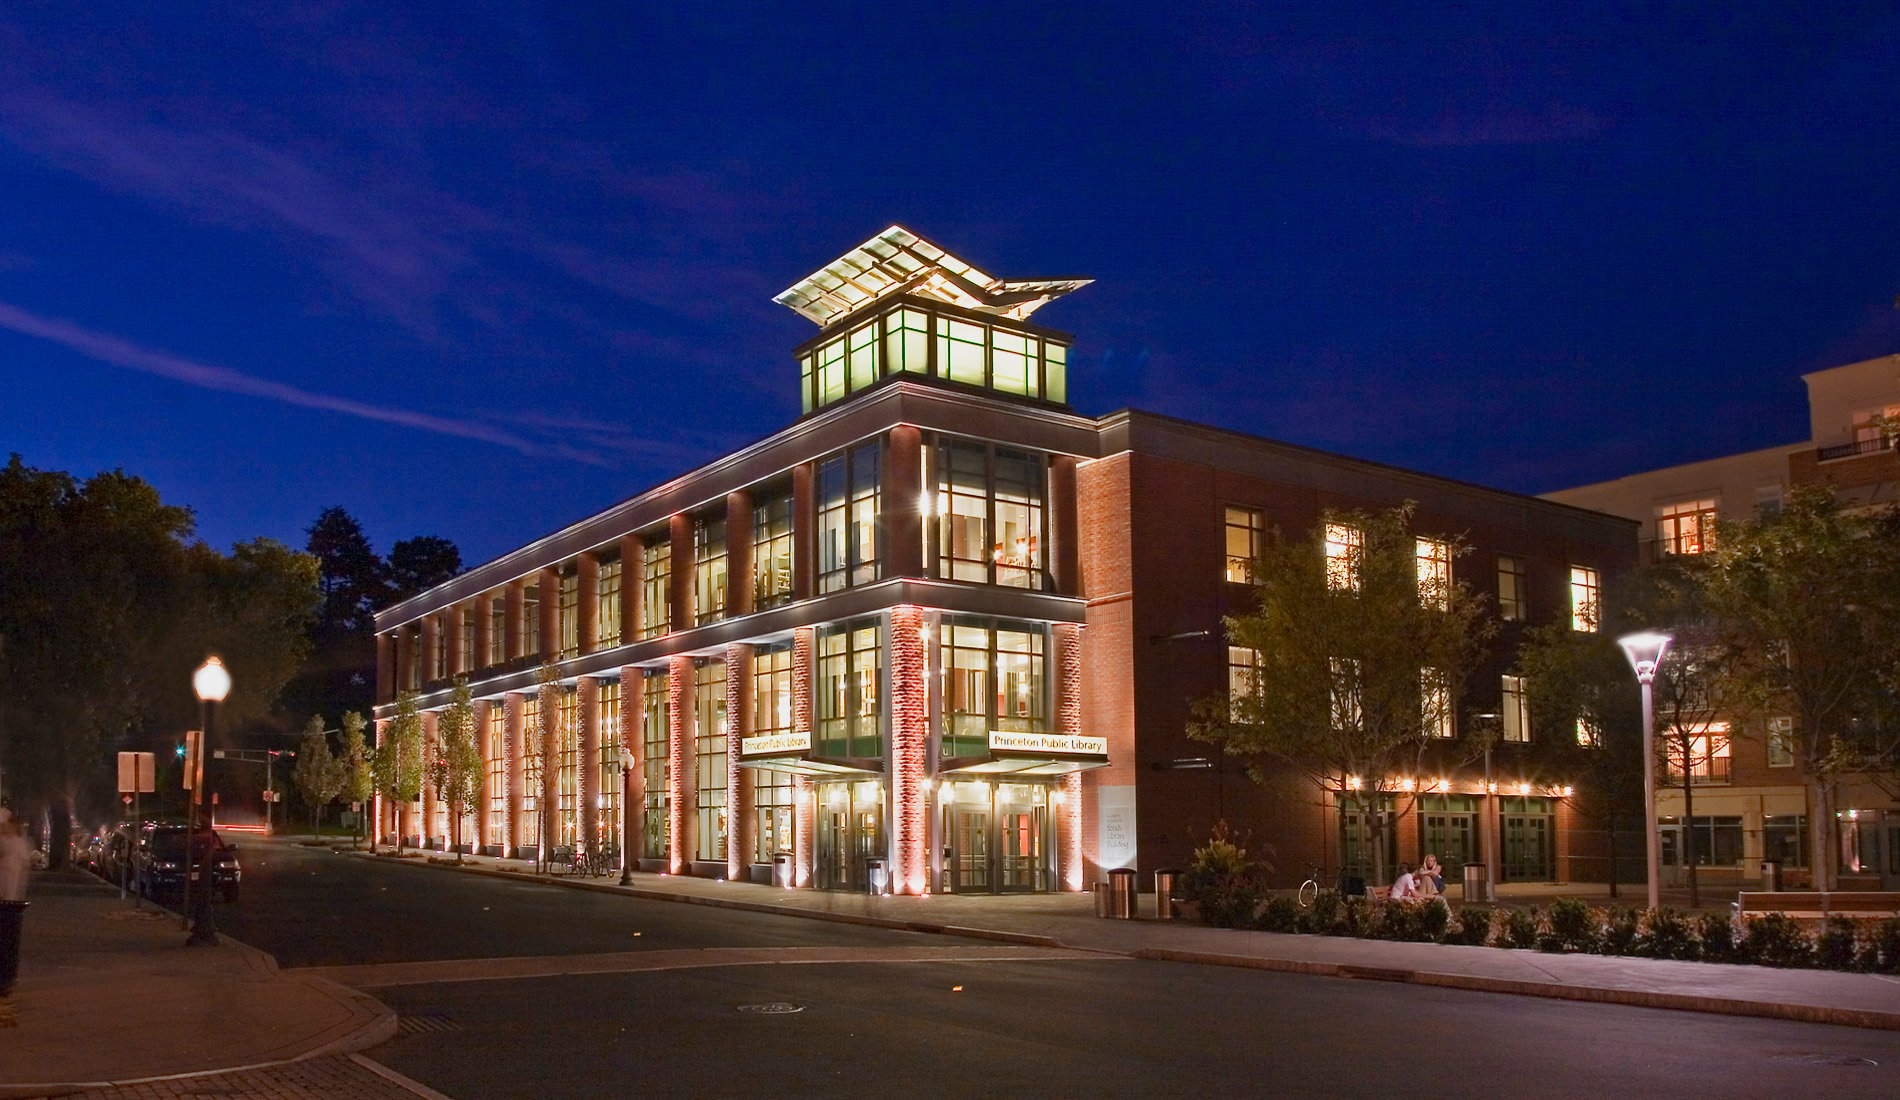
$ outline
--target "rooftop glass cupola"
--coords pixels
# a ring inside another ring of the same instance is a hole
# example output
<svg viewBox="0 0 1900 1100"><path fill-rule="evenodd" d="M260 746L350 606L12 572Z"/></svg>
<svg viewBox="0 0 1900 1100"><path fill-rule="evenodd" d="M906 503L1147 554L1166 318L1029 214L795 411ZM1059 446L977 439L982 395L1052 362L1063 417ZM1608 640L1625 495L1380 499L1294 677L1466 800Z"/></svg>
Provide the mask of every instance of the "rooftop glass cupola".
<svg viewBox="0 0 1900 1100"><path fill-rule="evenodd" d="M801 368L802 410L809 413L896 377L932 380L1065 405L1070 335L1027 323L1027 318L1044 304L1094 281L1086 278L1007 280L993 277L904 228L894 225L781 293L774 299L819 324L822 333L796 350Z"/></svg>

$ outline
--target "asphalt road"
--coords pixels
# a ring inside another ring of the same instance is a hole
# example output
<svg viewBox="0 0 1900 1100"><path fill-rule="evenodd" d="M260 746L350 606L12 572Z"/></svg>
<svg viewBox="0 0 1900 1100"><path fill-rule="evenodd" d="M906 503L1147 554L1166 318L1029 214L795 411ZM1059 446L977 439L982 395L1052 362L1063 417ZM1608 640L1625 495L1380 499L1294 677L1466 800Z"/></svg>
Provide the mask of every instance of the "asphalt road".
<svg viewBox="0 0 1900 1100"><path fill-rule="evenodd" d="M388 986L371 990L403 1015L411 1033L368 1053L382 1062L458 1100L510 1097L739 1096L1153 1096L1262 1095L1880 1097L1900 1096L1900 1034L1213 967L1113 959L915 963L902 950L969 941L543 887L416 867L375 864L273 844L251 846L244 900L224 911L226 929L295 966L697 948L856 947L863 962L754 965Z"/></svg>

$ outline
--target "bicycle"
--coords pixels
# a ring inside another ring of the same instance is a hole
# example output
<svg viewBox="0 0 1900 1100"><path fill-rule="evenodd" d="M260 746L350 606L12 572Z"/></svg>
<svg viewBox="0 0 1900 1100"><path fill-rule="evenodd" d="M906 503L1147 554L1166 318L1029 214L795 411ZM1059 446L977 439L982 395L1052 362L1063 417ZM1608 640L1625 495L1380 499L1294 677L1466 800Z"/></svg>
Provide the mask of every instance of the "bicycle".
<svg viewBox="0 0 1900 1100"><path fill-rule="evenodd" d="M1301 908L1310 908L1326 888L1323 884L1325 877L1323 869L1318 866L1314 866L1308 879L1301 884L1298 891L1298 903Z"/></svg>

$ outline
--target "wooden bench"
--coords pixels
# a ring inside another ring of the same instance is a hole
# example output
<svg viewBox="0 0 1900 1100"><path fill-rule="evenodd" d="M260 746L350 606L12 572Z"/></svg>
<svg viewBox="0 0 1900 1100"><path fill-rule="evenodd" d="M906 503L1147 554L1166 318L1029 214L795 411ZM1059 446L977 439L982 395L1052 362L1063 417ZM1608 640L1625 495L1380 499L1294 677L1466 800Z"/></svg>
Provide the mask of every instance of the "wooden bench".
<svg viewBox="0 0 1900 1100"><path fill-rule="evenodd" d="M1782 913L1792 918L1816 920L1833 916L1856 917L1900 917L1900 892L1864 891L1778 891L1774 892L1739 892L1733 908L1736 915L1742 918L1772 912Z"/></svg>

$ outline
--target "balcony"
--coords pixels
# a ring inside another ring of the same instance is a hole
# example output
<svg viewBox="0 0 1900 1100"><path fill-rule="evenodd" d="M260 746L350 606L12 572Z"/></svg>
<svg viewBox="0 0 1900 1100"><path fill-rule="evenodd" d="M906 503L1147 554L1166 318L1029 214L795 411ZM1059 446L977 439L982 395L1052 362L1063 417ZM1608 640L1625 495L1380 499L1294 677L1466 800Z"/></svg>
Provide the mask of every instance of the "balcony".
<svg viewBox="0 0 1900 1100"><path fill-rule="evenodd" d="M1690 771L1689 777L1692 786L1725 785L1730 782L1730 758L1723 756L1698 761ZM1683 769L1673 762L1663 778L1664 785L1680 787L1683 779Z"/></svg>
<svg viewBox="0 0 1900 1100"><path fill-rule="evenodd" d="M1894 450L1895 437L1883 437L1871 439L1857 440L1849 443L1828 447L1817 448L1816 453L1818 461L1823 462Z"/></svg>

